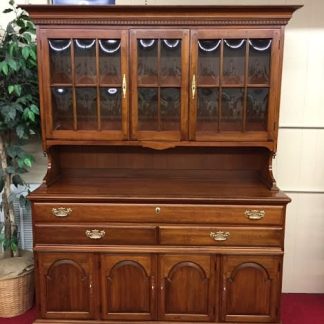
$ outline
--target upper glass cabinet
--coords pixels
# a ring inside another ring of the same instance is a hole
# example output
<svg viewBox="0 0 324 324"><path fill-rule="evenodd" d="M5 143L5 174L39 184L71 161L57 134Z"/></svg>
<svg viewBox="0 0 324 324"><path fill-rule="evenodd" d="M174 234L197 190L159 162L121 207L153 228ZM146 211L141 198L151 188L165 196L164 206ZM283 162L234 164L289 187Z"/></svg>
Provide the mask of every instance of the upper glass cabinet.
<svg viewBox="0 0 324 324"><path fill-rule="evenodd" d="M43 99L50 112L46 115L46 134L49 139L108 140L119 140L128 139L144 141L271 141L275 135L279 99L278 95L280 84L280 67L279 32L268 29L257 30L207 29L167 29L94 30L82 30L78 29L62 30L43 29L41 33L42 52L45 64L41 68L46 70L44 84Z"/></svg>
<svg viewBox="0 0 324 324"><path fill-rule="evenodd" d="M158 30L133 30L131 34L132 70L132 136L137 139L142 139L153 140L157 139L166 140L179 140L186 138L187 126L187 100L186 91L188 76L188 30L182 30L176 31L172 30L156 31Z"/></svg>
<svg viewBox="0 0 324 324"><path fill-rule="evenodd" d="M272 78L273 80L272 67L276 64L276 60L272 55L275 39L273 32L269 31L258 32L252 30L240 32L206 30L202 32L198 31L193 32L191 47L192 58L191 63L191 92L190 115L190 138L198 140L217 140L221 139L246 140L252 139L261 140L269 139L269 130L274 119L273 111L269 108L274 100L271 96Z"/></svg>
<svg viewBox="0 0 324 324"><path fill-rule="evenodd" d="M64 138L68 133L69 138L86 139L124 139L128 137L128 90L127 32L114 30L95 32L89 31L73 30L70 37L66 37L67 32L55 31L45 32L42 41L48 53L47 57L49 61L47 74L49 79L48 96L52 113L48 114L47 127L47 133L49 137Z"/></svg>

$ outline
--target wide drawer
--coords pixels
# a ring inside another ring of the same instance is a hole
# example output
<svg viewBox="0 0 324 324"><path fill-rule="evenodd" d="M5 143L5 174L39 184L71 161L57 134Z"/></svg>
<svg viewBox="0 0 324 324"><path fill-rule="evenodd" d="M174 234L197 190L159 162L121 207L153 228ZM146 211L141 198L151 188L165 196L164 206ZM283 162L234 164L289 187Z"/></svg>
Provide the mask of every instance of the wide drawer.
<svg viewBox="0 0 324 324"><path fill-rule="evenodd" d="M245 247L253 246L253 247L257 246L278 247L282 246L283 238L283 232L282 228L276 227L269 228L263 227L230 227L216 226L218 227L204 226L195 227L189 226L160 226L159 231L159 240L160 244L169 245L210 245L233 246L247 246Z"/></svg>
<svg viewBox="0 0 324 324"><path fill-rule="evenodd" d="M148 244L157 244L157 231L155 226L135 226L109 225L109 226L101 224L75 225L67 224L63 226L62 225L40 224L35 224L34 239L36 244L104 244L108 245L129 244L135 244L139 245Z"/></svg>
<svg viewBox="0 0 324 324"><path fill-rule="evenodd" d="M36 222L122 222L177 223L195 223L199 224L216 223L220 224L265 225L283 225L285 208L281 206L247 205L194 205L166 204L161 205L155 204L104 204L88 203L84 204L72 203L61 203L33 203L33 217Z"/></svg>

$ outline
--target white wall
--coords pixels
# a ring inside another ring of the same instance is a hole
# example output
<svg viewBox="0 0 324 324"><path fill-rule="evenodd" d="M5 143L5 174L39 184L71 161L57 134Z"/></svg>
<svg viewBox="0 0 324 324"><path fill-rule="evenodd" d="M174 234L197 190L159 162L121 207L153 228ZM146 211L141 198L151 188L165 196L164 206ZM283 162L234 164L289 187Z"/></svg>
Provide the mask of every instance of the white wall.
<svg viewBox="0 0 324 324"><path fill-rule="evenodd" d="M281 106L279 141L277 157L274 163L275 175L280 187L289 194L293 201L288 207L287 213L283 288L284 292L297 292L324 293L324 107L324 0L256 0L252 1L246 0L199 0L199 4L301 4L305 2L304 7L295 13L286 30ZM197 0L117 0L117 4L182 4L196 4ZM40 146L33 146L32 149L37 152L38 159L36 168L28 175L27 180L33 183L40 182L45 169L45 160L41 158ZM46 0L33 0L29 3L46 3ZM3 0L0 3L0 9L6 7Z"/></svg>

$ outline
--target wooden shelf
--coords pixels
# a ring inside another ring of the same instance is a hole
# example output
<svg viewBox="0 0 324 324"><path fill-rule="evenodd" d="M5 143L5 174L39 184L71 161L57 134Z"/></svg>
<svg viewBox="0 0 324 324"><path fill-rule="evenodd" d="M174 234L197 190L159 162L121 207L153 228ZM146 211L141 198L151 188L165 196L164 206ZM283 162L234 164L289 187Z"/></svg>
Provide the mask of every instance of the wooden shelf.
<svg viewBox="0 0 324 324"><path fill-rule="evenodd" d="M68 200L72 199L79 200L90 200L130 202L147 202L151 201L170 202L215 203L233 203L241 201L275 204L289 203L290 199L283 193L270 191L260 180L257 174L253 172L235 172L231 171L221 172L198 170L155 170L150 172L146 170L110 170L104 169L99 171L94 169L86 170L67 169L61 177L53 184L47 188L43 186L33 193L33 199Z"/></svg>

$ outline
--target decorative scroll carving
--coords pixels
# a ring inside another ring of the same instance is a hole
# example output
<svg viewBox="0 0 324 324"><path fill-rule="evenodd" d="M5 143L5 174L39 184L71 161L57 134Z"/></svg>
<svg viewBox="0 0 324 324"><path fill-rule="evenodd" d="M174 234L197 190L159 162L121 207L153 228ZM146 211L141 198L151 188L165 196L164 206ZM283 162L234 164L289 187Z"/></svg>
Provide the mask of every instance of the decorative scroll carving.
<svg viewBox="0 0 324 324"><path fill-rule="evenodd" d="M276 181L273 174L272 163L274 156L275 158L275 153L273 152L269 152L266 163L264 163L264 168L262 174L261 179L271 191L279 191L279 189L277 186Z"/></svg>
<svg viewBox="0 0 324 324"><path fill-rule="evenodd" d="M45 156L46 154L48 159L47 166L47 172L43 180L43 184L47 186L51 185L52 183L56 181L59 176L60 170L58 161L56 161L57 157L55 156L57 156L55 148L51 148L46 152L44 152Z"/></svg>

